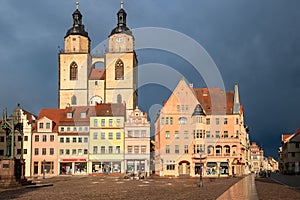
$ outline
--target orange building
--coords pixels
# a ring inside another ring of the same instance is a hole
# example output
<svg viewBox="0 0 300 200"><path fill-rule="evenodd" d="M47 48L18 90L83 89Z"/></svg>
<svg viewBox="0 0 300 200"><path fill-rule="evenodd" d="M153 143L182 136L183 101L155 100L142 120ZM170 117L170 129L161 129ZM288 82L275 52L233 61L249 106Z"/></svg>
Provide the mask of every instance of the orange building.
<svg viewBox="0 0 300 200"><path fill-rule="evenodd" d="M235 85L235 90L226 92L218 88L193 88L192 84L188 85L183 78L182 78L173 92L160 111L155 122L155 172L161 176L179 176L183 175L194 176L199 176L201 172L205 176L214 176L243 175L249 173L250 164L249 159L250 154L249 149L249 139L247 127L244 124L244 117L243 109L239 102L238 85Z"/></svg>

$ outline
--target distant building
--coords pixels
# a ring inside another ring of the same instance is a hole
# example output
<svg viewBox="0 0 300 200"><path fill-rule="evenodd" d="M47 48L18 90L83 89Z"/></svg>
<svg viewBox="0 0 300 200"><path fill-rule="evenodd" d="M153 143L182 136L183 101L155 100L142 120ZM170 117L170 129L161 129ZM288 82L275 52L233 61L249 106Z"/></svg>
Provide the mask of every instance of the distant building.
<svg viewBox="0 0 300 200"><path fill-rule="evenodd" d="M264 164L264 152L263 148L258 146L256 142L252 142L250 146L250 150L251 168L251 172L257 173L262 170L265 169Z"/></svg>
<svg viewBox="0 0 300 200"><path fill-rule="evenodd" d="M182 78L167 101L166 101L161 109L155 122L155 170L157 175L164 176L181 176L185 175L192 176L197 176L201 173L205 176L214 176L243 175L249 173L250 159L249 138L246 125L244 123L244 115L243 108L239 100L238 84L235 85L235 90L226 92L218 88L193 88L192 84L188 85L183 78Z"/></svg>
<svg viewBox="0 0 300 200"><path fill-rule="evenodd" d="M299 174L300 172L300 144L300 128L298 129L297 129L295 133L291 134L282 134L282 137L281 146L279 149L279 168L281 173L286 174Z"/></svg>
<svg viewBox="0 0 300 200"><path fill-rule="evenodd" d="M273 157L269 157L267 158L268 162L267 170L269 170L273 172L277 172L279 168L278 165L278 161L276 161Z"/></svg>
<svg viewBox="0 0 300 200"><path fill-rule="evenodd" d="M150 123L147 118L147 114L142 112L140 109L136 108L129 116L129 117L125 123L125 172L131 172L135 173L142 172L149 174L150 166Z"/></svg>

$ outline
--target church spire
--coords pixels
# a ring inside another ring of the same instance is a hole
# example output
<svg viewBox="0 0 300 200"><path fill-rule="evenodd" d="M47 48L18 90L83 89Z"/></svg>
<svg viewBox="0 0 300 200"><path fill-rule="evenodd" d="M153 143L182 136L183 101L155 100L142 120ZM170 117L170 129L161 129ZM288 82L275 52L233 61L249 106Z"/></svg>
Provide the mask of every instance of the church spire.
<svg viewBox="0 0 300 200"><path fill-rule="evenodd" d="M240 112L240 105L239 96L238 83L235 83L234 96L234 107L233 114L239 114Z"/></svg>
<svg viewBox="0 0 300 200"><path fill-rule="evenodd" d="M73 13L72 15L73 19L73 27L70 28L67 32L65 37L69 36L70 35L81 35L87 37L88 37L88 33L86 32L83 24L82 23L82 15L78 8L79 8L79 3L80 2L76 1L76 9Z"/></svg>
<svg viewBox="0 0 300 200"><path fill-rule="evenodd" d="M124 4L122 0L120 3L120 9L117 14L118 20L117 27L112 30L111 35L119 33L125 33L131 35L132 35L132 33L128 27L126 26L126 22L127 14L125 10L123 9L124 5Z"/></svg>

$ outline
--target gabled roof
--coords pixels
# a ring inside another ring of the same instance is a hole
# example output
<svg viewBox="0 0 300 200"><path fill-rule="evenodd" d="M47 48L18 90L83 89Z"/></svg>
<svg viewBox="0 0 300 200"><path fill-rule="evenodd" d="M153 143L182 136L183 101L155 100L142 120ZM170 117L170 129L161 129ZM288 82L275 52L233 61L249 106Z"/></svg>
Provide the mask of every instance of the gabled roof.
<svg viewBox="0 0 300 200"><path fill-rule="evenodd" d="M234 98L234 92L232 91L228 91L226 92L218 88L193 88L195 96L201 105L208 115L213 114L233 114Z"/></svg>
<svg viewBox="0 0 300 200"><path fill-rule="evenodd" d="M58 130L58 126L60 118L60 112L64 109L60 109L57 108L53 109L42 109L40 112L39 116L37 117L36 124L34 128L35 133L37 130L37 124L39 120L45 117L46 117L51 120L53 121L53 132L57 132Z"/></svg>
<svg viewBox="0 0 300 200"><path fill-rule="evenodd" d="M103 103L99 104L97 103L95 107L95 112L96 110L95 116L125 116L125 112L126 108L125 104L111 103Z"/></svg>
<svg viewBox="0 0 300 200"><path fill-rule="evenodd" d="M76 106L72 107L68 107L64 109L60 112L60 119L59 124L62 125L66 125L70 126L75 125L89 125L90 117L92 115L95 113L95 107L93 106ZM85 113L86 115L83 119L81 116L81 113ZM72 113L72 117L68 118L68 113Z"/></svg>
<svg viewBox="0 0 300 200"><path fill-rule="evenodd" d="M89 80L104 80L105 78L105 70L101 68L102 69L97 68L93 68L91 71L89 78Z"/></svg>

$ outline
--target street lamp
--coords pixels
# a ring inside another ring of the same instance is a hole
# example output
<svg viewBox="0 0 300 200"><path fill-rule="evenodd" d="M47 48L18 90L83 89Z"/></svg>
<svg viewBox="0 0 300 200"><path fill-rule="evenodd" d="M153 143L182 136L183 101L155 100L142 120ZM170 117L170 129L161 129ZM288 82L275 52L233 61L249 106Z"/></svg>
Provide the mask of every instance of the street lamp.
<svg viewBox="0 0 300 200"><path fill-rule="evenodd" d="M43 179L45 179L45 162L46 162L44 158L43 163Z"/></svg>
<svg viewBox="0 0 300 200"><path fill-rule="evenodd" d="M200 154L200 180L199 187L203 187L203 183L202 172L202 147L199 152Z"/></svg>

